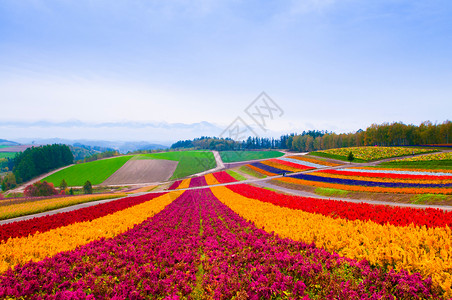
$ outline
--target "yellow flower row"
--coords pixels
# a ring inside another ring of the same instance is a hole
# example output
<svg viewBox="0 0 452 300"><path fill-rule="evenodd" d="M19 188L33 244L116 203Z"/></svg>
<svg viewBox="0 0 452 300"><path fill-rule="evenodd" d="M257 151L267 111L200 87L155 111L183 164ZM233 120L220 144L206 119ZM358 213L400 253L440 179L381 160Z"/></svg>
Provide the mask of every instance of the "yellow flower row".
<svg viewBox="0 0 452 300"><path fill-rule="evenodd" d="M22 238L14 238L0 244L0 273L18 264L22 264L31 260L35 261L39 261L52 256L60 252L72 250L79 246L101 238L110 238L122 233L151 217L162 210L169 204L183 193L183 191L174 191L158 197L146 202L91 221L77 223L55 229L42 233L38 233Z"/></svg>
<svg viewBox="0 0 452 300"><path fill-rule="evenodd" d="M178 187L176 188L178 189L182 189L189 188L190 184L191 178L189 178L182 180L182 181Z"/></svg>
<svg viewBox="0 0 452 300"><path fill-rule="evenodd" d="M205 175L205 178L207 185L215 185L220 183L214 176L212 173L208 173L210 174Z"/></svg>
<svg viewBox="0 0 452 300"><path fill-rule="evenodd" d="M321 177L332 178L346 179L373 182L401 182L405 183L426 184L445 184L452 183L452 179L420 179L398 178L391 178L375 177L359 176L349 175L345 175L326 173L319 171L317 171L310 174Z"/></svg>
<svg viewBox="0 0 452 300"><path fill-rule="evenodd" d="M123 193L121 194L109 194L87 195L74 196L48 199L43 200L39 200L31 202L27 202L5 206L2 206L0 213L0 219L9 219L21 216L33 214L65 207L82 203L106 199L119 198L127 195Z"/></svg>
<svg viewBox="0 0 452 300"><path fill-rule="evenodd" d="M445 152L441 153L437 153L424 155L419 156L395 160L398 161L429 161L448 160L452 160L452 152Z"/></svg>
<svg viewBox="0 0 452 300"><path fill-rule="evenodd" d="M274 232L282 237L309 243L315 242L316 246L349 258L359 260L366 259L372 264L392 268L396 270L406 269L410 272L419 272L423 277L431 276L435 285L440 285L448 297L452 297L452 241L451 237L452 231L449 227L441 228L428 228L415 226L399 227L392 225L380 225L370 221L336 219L318 214L308 213L301 210L294 210L248 198L235 193L225 187L214 187L210 189L218 199L244 218L253 222L257 227L262 228L269 232Z"/></svg>
<svg viewBox="0 0 452 300"><path fill-rule="evenodd" d="M394 193L409 194L424 194L428 193L433 194L452 194L452 188L408 188L376 187L353 185L345 185L341 184L312 181L305 180L288 177L283 177L281 178L277 178L272 180L277 180L288 183L305 185L309 186L313 186L339 189L351 191L364 192Z"/></svg>
<svg viewBox="0 0 452 300"><path fill-rule="evenodd" d="M340 148L318 151L320 152L347 157L349 152L353 152L355 158L366 160L374 160L393 157L415 154L425 153L430 152L436 150L428 149L413 148L399 147L382 147L367 146L363 147L356 147Z"/></svg>

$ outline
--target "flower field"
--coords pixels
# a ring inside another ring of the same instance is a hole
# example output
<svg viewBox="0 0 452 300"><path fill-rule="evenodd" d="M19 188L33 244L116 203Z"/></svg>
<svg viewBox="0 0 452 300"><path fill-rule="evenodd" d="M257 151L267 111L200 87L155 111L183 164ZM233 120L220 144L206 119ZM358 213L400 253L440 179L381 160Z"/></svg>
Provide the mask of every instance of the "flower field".
<svg viewBox="0 0 452 300"><path fill-rule="evenodd" d="M343 160L347 160L347 156L351 151L354 155L355 159L366 161L371 161L394 157L405 156L415 154L427 153L432 152L438 151L434 149L429 149L401 147L380 147L366 146L364 147L356 147L340 148L325 150L317 151L309 154L339 159Z"/></svg>
<svg viewBox="0 0 452 300"><path fill-rule="evenodd" d="M228 187L217 187L159 194L149 194L130 199L135 202L114 212L114 206L106 206L97 212L87 210L79 220L71 219L76 215L66 215L60 219L68 221L55 228L32 233L27 236L9 238L1 243L2 271L0 278L0 298L70 299L287 299L439 299L450 296L451 215L435 210L406 210L321 200L286 196L242 184ZM36 220L37 227L44 226Z"/></svg>
<svg viewBox="0 0 452 300"><path fill-rule="evenodd" d="M167 189L170 190L188 188L200 187L204 186L213 185L224 183L237 182L237 180L230 175L224 171L210 173L209 174L202 176L195 177L188 179L187 178L185 183L181 180L175 182Z"/></svg>
<svg viewBox="0 0 452 300"><path fill-rule="evenodd" d="M452 152L444 152L440 153L437 153L429 154L413 157L395 160L396 162L401 161L408 161L412 162L421 161L442 161L447 160L452 161Z"/></svg>
<svg viewBox="0 0 452 300"><path fill-rule="evenodd" d="M321 170L315 171L309 174L303 174L289 175L288 177L275 179L284 182L294 184L300 184L326 188L333 188L351 191L394 193L417 194L452 194L452 173L444 172L413 171L407 170L394 170L371 168L347 168L338 170Z"/></svg>
<svg viewBox="0 0 452 300"><path fill-rule="evenodd" d="M51 198L42 200L32 201L28 201L24 203L8 205L2 205L0 213L0 220L9 219L26 215L34 214L51 210L65 207L82 203L101 200L106 199L119 198L125 196L125 194L107 194L87 195L71 196ZM8 202L10 200L3 200L4 202Z"/></svg>

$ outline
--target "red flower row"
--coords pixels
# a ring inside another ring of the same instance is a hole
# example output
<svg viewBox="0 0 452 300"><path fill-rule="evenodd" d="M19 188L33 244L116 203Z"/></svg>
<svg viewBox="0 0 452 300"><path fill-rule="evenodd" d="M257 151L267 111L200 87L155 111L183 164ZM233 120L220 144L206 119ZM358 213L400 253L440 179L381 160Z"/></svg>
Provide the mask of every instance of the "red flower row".
<svg viewBox="0 0 452 300"><path fill-rule="evenodd" d="M398 226L407 226L411 224L429 227L443 227L447 226L452 227L452 212L448 212L438 209L426 208L428 209L420 209L405 207L390 206L361 203L355 203L325 199L320 199L280 194L272 191L244 184L226 186L231 190L246 197L256 199L265 202L271 203L278 206L294 209L299 209L307 212L320 214L336 218L342 218L352 220L372 221L379 224L390 224Z"/></svg>
<svg viewBox="0 0 452 300"><path fill-rule="evenodd" d="M213 173L213 175L218 182L221 183L225 183L236 182L237 180L225 171L223 171L219 172Z"/></svg>
<svg viewBox="0 0 452 300"><path fill-rule="evenodd" d="M79 222L90 221L139 204L150 200L164 194L165 193L153 193L132 197L128 197L101 204L83 208L77 210L50 215L32 219L0 225L0 241L5 241L9 238L24 237L37 232L45 232L60 227L65 226Z"/></svg>
<svg viewBox="0 0 452 300"><path fill-rule="evenodd" d="M338 170L323 170L320 172L325 173L338 175L351 176L371 177L382 178L405 179L409 179L432 180L441 180L452 179L452 176L429 175L411 174L405 174L385 173L363 172L350 171Z"/></svg>

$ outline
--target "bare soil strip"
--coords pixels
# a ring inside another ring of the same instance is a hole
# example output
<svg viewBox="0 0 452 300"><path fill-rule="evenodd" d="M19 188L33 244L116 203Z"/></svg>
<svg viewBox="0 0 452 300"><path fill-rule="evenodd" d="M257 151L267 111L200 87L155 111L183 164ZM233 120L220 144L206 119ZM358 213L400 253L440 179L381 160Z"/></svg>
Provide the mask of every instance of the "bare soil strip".
<svg viewBox="0 0 452 300"><path fill-rule="evenodd" d="M103 186L110 185L122 185L155 182L167 181L171 177L177 166L178 162L176 161L164 160L145 159L141 160L129 160L119 169L102 183Z"/></svg>

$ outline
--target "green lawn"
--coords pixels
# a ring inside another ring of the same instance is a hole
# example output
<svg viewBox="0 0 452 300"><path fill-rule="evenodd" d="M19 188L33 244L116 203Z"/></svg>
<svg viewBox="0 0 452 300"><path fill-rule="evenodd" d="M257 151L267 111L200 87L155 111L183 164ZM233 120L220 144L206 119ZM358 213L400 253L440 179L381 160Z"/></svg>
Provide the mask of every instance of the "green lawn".
<svg viewBox="0 0 452 300"><path fill-rule="evenodd" d="M88 180L94 185L100 184L126 163L132 156L121 156L112 158L106 159L75 165L62 170L43 179L44 180L52 183L56 186L59 186L63 178L69 186L83 186L86 181Z"/></svg>
<svg viewBox="0 0 452 300"><path fill-rule="evenodd" d="M172 180L185 177L194 174L202 172L216 167L216 162L213 153L210 151L175 151L173 152L168 152L145 154L138 155L133 159L164 159L168 160L179 161L179 162L175 171L170 179Z"/></svg>
<svg viewBox="0 0 452 300"><path fill-rule="evenodd" d="M228 163L246 161L251 160L262 159L266 159L271 158L280 157L284 155L284 153L277 151L223 151L219 152L222 159L224 163Z"/></svg>
<svg viewBox="0 0 452 300"><path fill-rule="evenodd" d="M0 152L0 159L3 158L14 158L16 154L16 152Z"/></svg>

